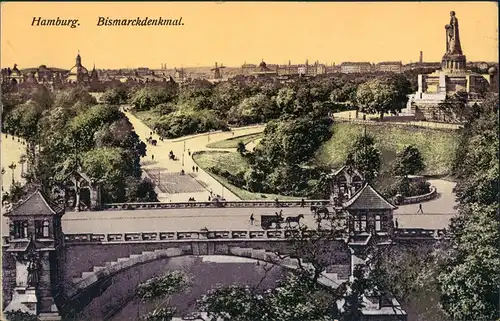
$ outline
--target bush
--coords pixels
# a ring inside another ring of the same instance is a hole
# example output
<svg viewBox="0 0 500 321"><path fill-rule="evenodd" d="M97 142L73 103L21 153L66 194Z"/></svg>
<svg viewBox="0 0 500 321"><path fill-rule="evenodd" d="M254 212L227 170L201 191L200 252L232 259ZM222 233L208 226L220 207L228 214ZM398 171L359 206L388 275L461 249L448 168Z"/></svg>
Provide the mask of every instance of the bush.
<svg viewBox="0 0 500 321"><path fill-rule="evenodd" d="M399 194L405 197L409 197L418 196L426 194L430 192L430 183L425 181L412 181L405 177L398 177L395 183L390 186L386 193L387 197L393 197Z"/></svg>

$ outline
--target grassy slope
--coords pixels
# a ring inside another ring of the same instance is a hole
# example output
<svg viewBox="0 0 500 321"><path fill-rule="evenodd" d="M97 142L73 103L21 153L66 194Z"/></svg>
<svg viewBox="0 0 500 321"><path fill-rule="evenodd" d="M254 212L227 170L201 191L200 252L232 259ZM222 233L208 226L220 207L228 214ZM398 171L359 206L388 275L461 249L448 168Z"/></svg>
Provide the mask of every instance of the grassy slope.
<svg viewBox="0 0 500 321"><path fill-rule="evenodd" d="M297 198L273 194L253 193L237 187L229 183L226 179L207 170L208 167L217 167L226 170L231 173L236 173L241 171L245 171L249 168L247 162L242 156L235 152L205 152L201 153L198 153L193 156L194 161L202 168L208 171L207 172L228 189L243 200L252 200L263 199L274 200L275 198L284 199L301 199Z"/></svg>
<svg viewBox="0 0 500 321"><path fill-rule="evenodd" d="M208 148L237 148L238 142L242 141L245 145L249 143L262 137L264 135L261 133L257 133L255 134L250 134L237 137L233 137L228 139L215 142L213 142L207 145Z"/></svg>
<svg viewBox="0 0 500 321"><path fill-rule="evenodd" d="M153 127L152 125L155 119L156 121L160 116L150 111L143 111L135 112L134 110L133 114L142 121L149 127L151 128Z"/></svg>
<svg viewBox="0 0 500 321"><path fill-rule="evenodd" d="M444 175L449 174L457 146L458 140L458 132L423 128L403 127L389 125L387 126L367 126L367 133L374 136L377 146L381 150L383 158L382 167L382 171L389 171L397 153L406 145L413 145L417 147L422 154L427 167L424 173L426 175ZM334 133L332 138L321 147L316 156L316 164L328 165L334 168L340 167L346 159L347 155L353 144L356 136L362 134L364 129L364 125L344 123L337 123L334 127Z"/></svg>

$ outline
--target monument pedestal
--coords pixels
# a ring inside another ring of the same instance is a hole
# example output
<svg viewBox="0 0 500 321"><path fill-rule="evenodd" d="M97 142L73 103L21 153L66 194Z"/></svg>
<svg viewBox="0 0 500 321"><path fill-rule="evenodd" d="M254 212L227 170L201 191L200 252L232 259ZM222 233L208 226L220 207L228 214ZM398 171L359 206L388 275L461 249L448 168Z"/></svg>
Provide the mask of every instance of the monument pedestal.
<svg viewBox="0 0 500 321"><path fill-rule="evenodd" d="M20 310L33 315L37 315L37 307L38 299L37 301L36 291L34 287L15 287L13 295L12 300L5 309L6 312L12 312Z"/></svg>

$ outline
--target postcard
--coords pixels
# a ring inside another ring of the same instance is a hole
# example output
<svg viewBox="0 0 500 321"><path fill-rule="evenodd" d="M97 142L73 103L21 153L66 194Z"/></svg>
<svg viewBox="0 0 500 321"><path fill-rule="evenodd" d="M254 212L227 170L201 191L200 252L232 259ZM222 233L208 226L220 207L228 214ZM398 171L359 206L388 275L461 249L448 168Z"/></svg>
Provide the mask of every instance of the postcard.
<svg viewBox="0 0 500 321"><path fill-rule="evenodd" d="M498 320L500 271L498 203L498 88L498 3L490 2L1 2L1 90L2 256L2 320L47 321L231 320L236 321L339 321L380 320L417 321Z"/></svg>

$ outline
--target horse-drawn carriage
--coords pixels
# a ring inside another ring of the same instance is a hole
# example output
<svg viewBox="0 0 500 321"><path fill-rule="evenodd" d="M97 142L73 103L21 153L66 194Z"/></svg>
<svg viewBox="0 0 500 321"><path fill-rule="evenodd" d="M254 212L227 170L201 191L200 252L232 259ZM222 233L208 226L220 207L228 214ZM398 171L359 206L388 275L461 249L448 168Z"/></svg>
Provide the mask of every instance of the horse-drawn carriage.
<svg viewBox="0 0 500 321"><path fill-rule="evenodd" d="M329 218L330 214L328 209L327 207L323 205L319 206L314 206L314 205L310 207L310 211L314 214L313 215L318 217L319 219L323 213L323 219Z"/></svg>
<svg viewBox="0 0 500 321"><path fill-rule="evenodd" d="M284 218L281 213L278 215L261 215L261 227L265 230L266 230L270 228L274 225L275 229L281 229L281 223L285 223L288 224L288 227L291 227L291 223L295 223L300 224L300 220L305 217L302 213L297 216L292 216Z"/></svg>
<svg viewBox="0 0 500 321"><path fill-rule="evenodd" d="M262 229L266 230L270 228L274 225L276 229L280 229L281 228L281 224L284 220L285 219L281 216L273 215L261 215L261 225Z"/></svg>
<svg viewBox="0 0 500 321"><path fill-rule="evenodd" d="M153 137L149 137L147 140L148 143L154 146L158 145L157 144L157 140L152 138Z"/></svg>

